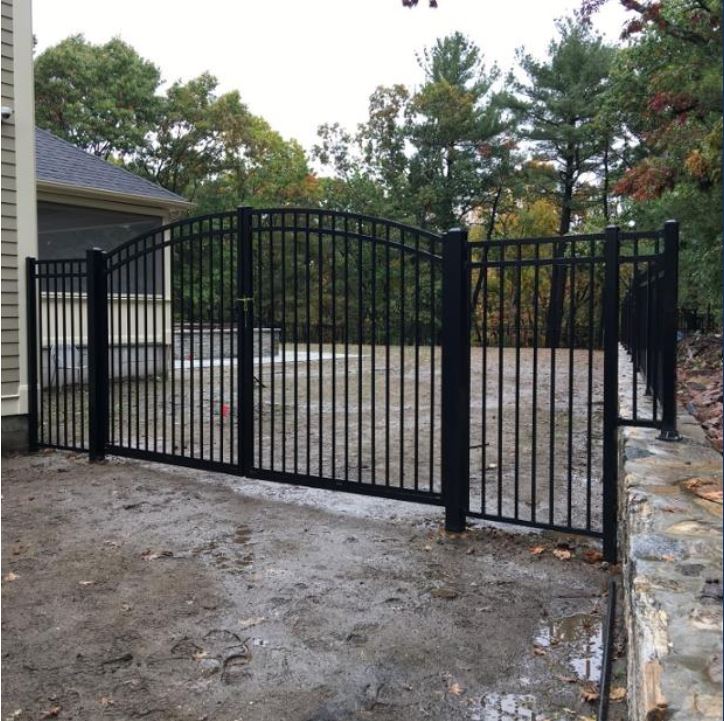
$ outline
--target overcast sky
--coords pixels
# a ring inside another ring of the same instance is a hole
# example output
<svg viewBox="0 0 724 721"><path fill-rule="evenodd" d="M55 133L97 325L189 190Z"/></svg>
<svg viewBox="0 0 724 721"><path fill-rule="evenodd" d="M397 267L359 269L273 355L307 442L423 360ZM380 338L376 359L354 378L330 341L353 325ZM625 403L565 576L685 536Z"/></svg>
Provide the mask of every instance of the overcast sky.
<svg viewBox="0 0 724 721"><path fill-rule="evenodd" d="M515 49L523 44L531 54L542 56L554 32L554 20L573 11L581 0L439 0L439 9L429 9L425 0L415 9L404 8L398 0L174 0L33 0L33 23L38 53L71 34L82 33L93 43L105 42L116 34L160 67L164 81L187 80L207 70L219 79L221 92L237 88L251 111L262 116L285 137L296 137L307 149L314 143L318 124L337 121L350 128L366 118L368 97L377 85L399 83L414 87L422 78L414 55L443 35L459 30L467 34L482 48L487 63L497 62L504 71L513 66ZM617 0L612 0L596 18L595 27L611 40L617 39L626 15Z"/></svg>

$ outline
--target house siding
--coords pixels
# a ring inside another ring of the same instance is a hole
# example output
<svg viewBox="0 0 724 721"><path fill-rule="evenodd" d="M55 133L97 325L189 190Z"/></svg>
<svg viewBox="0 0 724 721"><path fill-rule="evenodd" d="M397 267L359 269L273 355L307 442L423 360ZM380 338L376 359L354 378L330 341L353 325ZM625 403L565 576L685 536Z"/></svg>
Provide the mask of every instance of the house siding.
<svg viewBox="0 0 724 721"><path fill-rule="evenodd" d="M0 326L2 416L27 414L27 376L25 324L23 320L25 309L24 257L36 255L37 245L35 210L34 128L31 13L30 0L0 0L1 40L1 76L2 106L12 108L13 114L11 118L2 122L1 202L2 218L0 253L0 293L1 297Z"/></svg>
<svg viewBox="0 0 724 721"><path fill-rule="evenodd" d="M18 306L17 230L16 166L14 121L2 123L2 256L1 301L2 397L18 394L19 377ZM14 108L13 29L13 8L10 0L2 0L2 106Z"/></svg>

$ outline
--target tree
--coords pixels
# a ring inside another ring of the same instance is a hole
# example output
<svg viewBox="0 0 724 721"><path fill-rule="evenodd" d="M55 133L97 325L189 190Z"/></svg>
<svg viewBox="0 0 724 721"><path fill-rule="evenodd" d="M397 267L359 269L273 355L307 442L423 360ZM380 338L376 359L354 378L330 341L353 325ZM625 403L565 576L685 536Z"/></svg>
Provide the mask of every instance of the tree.
<svg viewBox="0 0 724 721"><path fill-rule="evenodd" d="M461 33L455 33L438 41L418 59L426 81L412 99L410 111L409 138L415 152L410 163L410 181L411 191L420 209L418 221L420 225L444 229L460 223L472 211L478 208L494 183L494 169L506 154L504 145L497 142L506 128L493 86L499 75L497 67L486 68L479 48Z"/></svg>
<svg viewBox="0 0 724 721"><path fill-rule="evenodd" d="M336 123L324 124L318 128L319 143L314 146L312 155L332 176L322 178L323 204L327 207L412 222L409 186L409 164L406 122L409 104L409 92L403 85L390 86L378 86L370 96L368 121L359 125L354 135Z"/></svg>
<svg viewBox="0 0 724 721"><path fill-rule="evenodd" d="M534 145L536 157L553 165L557 170L559 215L558 233L562 236L570 231L577 204L576 189L587 174L596 172L602 157L611 144L610 132L603 132L597 118L607 88L611 65L615 55L615 49L605 44L600 36L595 36L586 24L568 19L557 23L559 37L549 44L547 60L540 62L522 50L518 52L519 63L526 76L525 82L511 82L518 97L511 99L511 106L517 113L522 126L519 132ZM558 310L562 305L566 281L565 266L557 265L553 267L551 300L548 309L546 345L556 347L560 341L561 321ZM562 242L556 245L556 255L563 257L567 245Z"/></svg>
<svg viewBox="0 0 724 721"><path fill-rule="evenodd" d="M82 35L74 35L45 50L35 61L36 122L40 126L104 159L112 155L130 156L144 146L146 136L155 125L159 103L156 92L160 83L160 73L155 65L139 56L134 49L117 37L102 45L95 45L86 41Z"/></svg>

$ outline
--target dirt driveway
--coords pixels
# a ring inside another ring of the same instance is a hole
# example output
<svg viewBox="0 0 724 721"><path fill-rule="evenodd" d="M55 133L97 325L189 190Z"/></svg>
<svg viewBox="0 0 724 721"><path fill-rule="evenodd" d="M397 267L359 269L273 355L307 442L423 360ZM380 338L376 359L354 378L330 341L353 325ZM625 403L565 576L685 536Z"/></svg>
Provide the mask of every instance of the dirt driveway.
<svg viewBox="0 0 724 721"><path fill-rule="evenodd" d="M337 721L363 719L463 719L483 721L551 721L595 715L595 707L581 697L588 682L598 682L607 571L582 559L588 547L572 541L573 558L561 560L552 554L560 537L511 534L481 527L454 538L441 533L439 510L401 503L249 481L233 477L115 459L91 466L83 456L48 452L3 462L2 549L2 719L165 719L239 721ZM625 704L615 704L613 718L625 718ZM617 669L614 685L626 685ZM530 552L537 545L546 547L540 556Z"/></svg>

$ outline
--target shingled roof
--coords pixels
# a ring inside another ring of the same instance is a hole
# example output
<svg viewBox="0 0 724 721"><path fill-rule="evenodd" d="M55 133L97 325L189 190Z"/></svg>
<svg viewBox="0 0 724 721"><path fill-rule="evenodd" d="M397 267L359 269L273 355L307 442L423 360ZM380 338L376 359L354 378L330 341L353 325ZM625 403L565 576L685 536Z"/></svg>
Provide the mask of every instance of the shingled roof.
<svg viewBox="0 0 724 721"><path fill-rule="evenodd" d="M176 206L190 204L183 197L126 170L96 157L43 129L36 128L35 134L36 164L36 178L38 182L45 182L81 189L101 191L127 196L133 196L155 202L156 205Z"/></svg>

